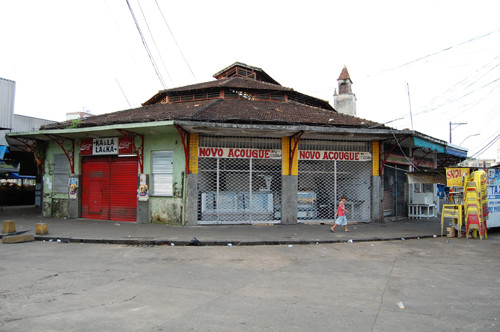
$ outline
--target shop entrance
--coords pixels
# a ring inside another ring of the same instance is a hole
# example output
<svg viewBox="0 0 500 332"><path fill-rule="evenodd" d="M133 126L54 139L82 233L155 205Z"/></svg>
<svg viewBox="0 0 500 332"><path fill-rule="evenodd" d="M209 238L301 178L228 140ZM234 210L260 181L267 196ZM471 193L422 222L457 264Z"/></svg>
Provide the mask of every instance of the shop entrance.
<svg viewBox="0 0 500 332"><path fill-rule="evenodd" d="M348 220L364 222L370 221L371 207L371 156L368 142L329 141L301 140L299 144L298 195L298 207L297 216L298 222L332 222L335 218L335 214L338 203L343 195L347 196L346 209L350 211L347 216Z"/></svg>
<svg viewBox="0 0 500 332"><path fill-rule="evenodd" d="M82 160L82 218L123 221L136 221L137 205L137 182L138 166L136 157L87 157Z"/></svg>
<svg viewBox="0 0 500 332"><path fill-rule="evenodd" d="M275 154L281 148L279 139L243 138L224 137L226 138L200 137L199 145L201 153L199 157L198 224L245 224L258 222L263 223L279 223L281 218L281 155Z"/></svg>

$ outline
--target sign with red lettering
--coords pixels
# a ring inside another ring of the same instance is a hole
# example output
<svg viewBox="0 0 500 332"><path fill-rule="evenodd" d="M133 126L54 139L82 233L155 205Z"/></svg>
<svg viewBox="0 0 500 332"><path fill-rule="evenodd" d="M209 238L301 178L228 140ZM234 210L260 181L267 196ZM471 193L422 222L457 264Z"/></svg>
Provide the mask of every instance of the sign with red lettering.
<svg viewBox="0 0 500 332"><path fill-rule="evenodd" d="M447 186L463 186L464 182L464 178L470 174L470 169L468 168L446 168Z"/></svg>
<svg viewBox="0 0 500 332"><path fill-rule="evenodd" d="M371 161L371 153L367 152L349 151L329 151L307 150L300 150L298 158L300 160L326 160L349 161Z"/></svg>
<svg viewBox="0 0 500 332"><path fill-rule="evenodd" d="M221 148L203 147L199 147L198 152L198 157L219 158L231 158L248 159L252 158L257 159L281 159L281 150L265 149L238 148Z"/></svg>

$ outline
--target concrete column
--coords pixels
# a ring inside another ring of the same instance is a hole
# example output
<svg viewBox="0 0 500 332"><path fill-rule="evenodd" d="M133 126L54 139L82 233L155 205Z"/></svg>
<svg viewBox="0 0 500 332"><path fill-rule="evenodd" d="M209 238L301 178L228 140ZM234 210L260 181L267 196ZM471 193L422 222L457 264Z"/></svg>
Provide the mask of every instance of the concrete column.
<svg viewBox="0 0 500 332"><path fill-rule="evenodd" d="M81 176L77 174L72 174L69 178L69 185L68 192L69 196L68 201L68 219L75 219L81 217L81 198L82 194L81 185Z"/></svg>
<svg viewBox="0 0 500 332"><path fill-rule="evenodd" d="M150 213L149 204L150 206L149 197L149 174L138 174L138 183L137 208L136 223L150 223Z"/></svg>
<svg viewBox="0 0 500 332"><path fill-rule="evenodd" d="M197 225L198 217L198 196L199 178L199 174L188 174L187 179L187 209L186 207L187 215L187 226L193 226Z"/></svg>
<svg viewBox="0 0 500 332"><path fill-rule="evenodd" d="M378 223L383 222L383 200L382 202L383 189L381 186L381 176L372 176L371 195L371 221Z"/></svg>
<svg viewBox="0 0 500 332"><path fill-rule="evenodd" d="M297 224L298 204L298 175L282 175L282 195L281 218L281 224Z"/></svg>

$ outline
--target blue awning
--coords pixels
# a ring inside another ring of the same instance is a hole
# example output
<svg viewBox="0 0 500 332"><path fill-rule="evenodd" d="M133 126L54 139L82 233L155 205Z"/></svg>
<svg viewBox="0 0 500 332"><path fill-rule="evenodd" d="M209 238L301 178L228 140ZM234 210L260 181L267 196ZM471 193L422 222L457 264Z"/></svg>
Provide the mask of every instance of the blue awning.
<svg viewBox="0 0 500 332"><path fill-rule="evenodd" d="M447 146L446 149L446 154L447 154L464 158L467 158L467 151L460 150L449 146Z"/></svg>
<svg viewBox="0 0 500 332"><path fill-rule="evenodd" d="M19 173L10 173L10 177L14 179L36 179L36 176L24 175L19 175Z"/></svg>
<svg viewBox="0 0 500 332"><path fill-rule="evenodd" d="M0 146L0 160L3 160L4 158L5 153L9 153L10 152L8 148L8 146L2 146L4 145Z"/></svg>
<svg viewBox="0 0 500 332"><path fill-rule="evenodd" d="M440 153L445 153L444 146L434 143L424 140L420 138L414 137L414 143L416 147L424 148L436 151Z"/></svg>

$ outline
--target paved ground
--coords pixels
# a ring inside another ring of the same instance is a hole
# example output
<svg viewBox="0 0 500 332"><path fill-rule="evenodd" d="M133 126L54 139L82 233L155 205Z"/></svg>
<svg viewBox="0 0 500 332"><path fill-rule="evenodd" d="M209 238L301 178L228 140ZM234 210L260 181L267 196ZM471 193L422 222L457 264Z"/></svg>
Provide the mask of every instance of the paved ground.
<svg viewBox="0 0 500 332"><path fill-rule="evenodd" d="M499 257L500 237L496 234L485 241L466 239L427 238L419 240L260 246L155 246L44 242L39 241L15 244L0 244L0 331L9 331L311 331L498 331L500 327L500 261Z"/></svg>
<svg viewBox="0 0 500 332"><path fill-rule="evenodd" d="M500 331L500 232L491 232L488 240L432 237L441 230L438 221L402 221L380 225L372 224L352 225L350 233L329 233L329 225L307 226L222 226L178 227L84 220L62 220L40 217L33 208L5 209L0 216L2 220L15 219L17 230L33 230L37 222L48 222L50 235L33 242L0 245L0 331L236 331L469 331ZM184 246L194 235L207 245L199 247Z"/></svg>
<svg viewBox="0 0 500 332"><path fill-rule="evenodd" d="M264 226L240 225L184 226L170 226L154 224L140 224L127 222L84 219L70 219L46 218L41 215L39 210L33 207L6 207L0 214L0 220L14 220L18 231L26 231L34 235L36 224L40 222L47 223L49 234L44 236L36 236L36 240L95 243L134 244L143 244L147 245L164 244L185 245L195 237L204 245L226 245L295 244L332 243L349 241L368 241L414 239L439 236L441 231L441 224L439 218L414 220L406 219L382 224L364 223L349 226L350 232L346 234L340 226L335 233L329 233L330 225L305 225L307 224Z"/></svg>

